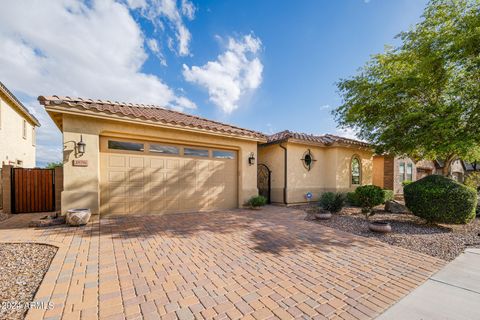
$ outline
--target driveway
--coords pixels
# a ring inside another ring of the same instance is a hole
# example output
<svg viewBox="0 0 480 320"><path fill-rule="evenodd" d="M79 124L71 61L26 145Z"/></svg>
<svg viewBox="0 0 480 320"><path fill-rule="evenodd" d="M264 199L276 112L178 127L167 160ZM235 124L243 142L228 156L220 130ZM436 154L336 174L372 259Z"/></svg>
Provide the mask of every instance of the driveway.
<svg viewBox="0 0 480 320"><path fill-rule="evenodd" d="M303 211L281 207L270 206L258 211L238 210L209 213L127 216L107 216L82 228L68 228L30 229L25 227L34 215L18 215L0 224L0 241L33 241L57 245L59 249L36 295L35 301L52 301L56 307L50 310L30 309L28 319L158 319L160 314L165 319L191 319L195 318L236 319L303 318L366 319L373 318L422 283L446 263L442 260L329 228L303 220Z"/></svg>

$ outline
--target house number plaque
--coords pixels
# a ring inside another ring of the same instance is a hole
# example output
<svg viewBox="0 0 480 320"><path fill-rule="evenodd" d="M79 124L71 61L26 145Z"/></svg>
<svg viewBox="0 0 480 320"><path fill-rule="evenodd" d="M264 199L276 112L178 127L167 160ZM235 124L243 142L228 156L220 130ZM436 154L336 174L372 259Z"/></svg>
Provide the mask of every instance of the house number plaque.
<svg viewBox="0 0 480 320"><path fill-rule="evenodd" d="M76 159L74 160L73 161L73 166L82 167L88 167L88 160L82 160Z"/></svg>

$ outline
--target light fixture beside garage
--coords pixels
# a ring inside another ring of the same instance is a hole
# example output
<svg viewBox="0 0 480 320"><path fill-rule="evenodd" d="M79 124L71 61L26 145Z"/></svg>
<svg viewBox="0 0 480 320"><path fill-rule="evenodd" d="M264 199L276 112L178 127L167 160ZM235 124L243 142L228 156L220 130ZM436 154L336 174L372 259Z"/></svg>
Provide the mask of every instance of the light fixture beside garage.
<svg viewBox="0 0 480 320"><path fill-rule="evenodd" d="M253 152L251 152L249 156L248 161L249 165L254 165L255 163L255 157Z"/></svg>
<svg viewBox="0 0 480 320"><path fill-rule="evenodd" d="M83 141L83 135L81 135L80 140L81 141L77 142L77 153L81 155L83 155L85 152L86 143L84 142Z"/></svg>

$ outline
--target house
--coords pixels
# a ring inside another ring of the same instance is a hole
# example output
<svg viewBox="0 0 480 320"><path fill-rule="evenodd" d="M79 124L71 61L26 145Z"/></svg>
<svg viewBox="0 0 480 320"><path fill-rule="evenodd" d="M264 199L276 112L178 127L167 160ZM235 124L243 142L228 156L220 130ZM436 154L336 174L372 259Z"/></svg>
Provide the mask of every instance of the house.
<svg viewBox="0 0 480 320"><path fill-rule="evenodd" d="M28 110L6 87L1 81L0 83L0 165L12 165L18 167L25 167L30 168L35 167L36 147L36 136L35 132L36 128L40 126L39 122Z"/></svg>
<svg viewBox="0 0 480 320"><path fill-rule="evenodd" d="M55 96L40 96L39 100L63 134L64 148L64 190L61 197L63 211L73 208L89 208L95 213L160 213L217 210L242 207L249 198L258 194L257 168L268 167L268 177L272 180L271 197L272 202L291 203L305 202L307 193L318 199L321 192L353 190L357 185L372 183L372 152L366 143L330 135L318 136L291 133L287 131L270 136L254 131L154 106ZM285 180L285 169L288 175Z"/></svg>
<svg viewBox="0 0 480 320"><path fill-rule="evenodd" d="M403 181L415 181L432 174L443 174L443 161L438 160L432 161L428 160L414 161L407 157L397 157L386 155L375 155L373 158L373 184L381 187L385 189L393 190L396 195L403 194ZM465 172L463 162L460 160L455 160L451 166L451 175L453 179L461 182L463 181Z"/></svg>
<svg viewBox="0 0 480 320"><path fill-rule="evenodd" d="M271 172L271 186L270 199L272 203L296 204L306 202L310 196L317 201L321 193L329 191L338 192L353 191L356 187L361 185L372 184L372 150L369 144L359 141L328 134L319 136L293 132L287 130L268 136L266 143L259 144L258 155L258 163L266 166Z"/></svg>

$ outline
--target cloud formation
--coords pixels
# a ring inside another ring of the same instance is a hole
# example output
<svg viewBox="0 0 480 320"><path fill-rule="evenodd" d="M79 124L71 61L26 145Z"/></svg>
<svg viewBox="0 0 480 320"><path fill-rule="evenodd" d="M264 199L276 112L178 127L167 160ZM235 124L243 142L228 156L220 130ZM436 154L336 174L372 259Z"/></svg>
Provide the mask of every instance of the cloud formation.
<svg viewBox="0 0 480 320"><path fill-rule="evenodd" d="M219 55L215 61L209 61L205 65L188 67L187 65L183 64L183 73L185 80L199 85L207 89L210 101L226 113L230 113L238 108L238 103L242 96L251 91L258 88L262 81L263 64L261 62L259 57L262 46L261 40L251 34L238 38L237 40L229 37L225 52Z"/></svg>
<svg viewBox="0 0 480 320"><path fill-rule="evenodd" d="M33 102L37 95L56 94L155 104L180 110L196 107L194 103L171 88L156 76L142 72L142 67L148 56L145 50L146 39L140 27L133 18L126 4L110 0L95 1L85 3L74 0L60 0L56 1L12 1L4 3L0 12L0 78L11 90L29 96ZM59 136L58 129L51 126L43 126L38 131L39 141L37 147L39 158L59 139L52 139L51 143L40 137ZM45 111L36 103L32 103L34 113L41 118ZM160 52L158 45L148 42L150 50ZM143 5L143 0L129 0L130 5Z"/></svg>

